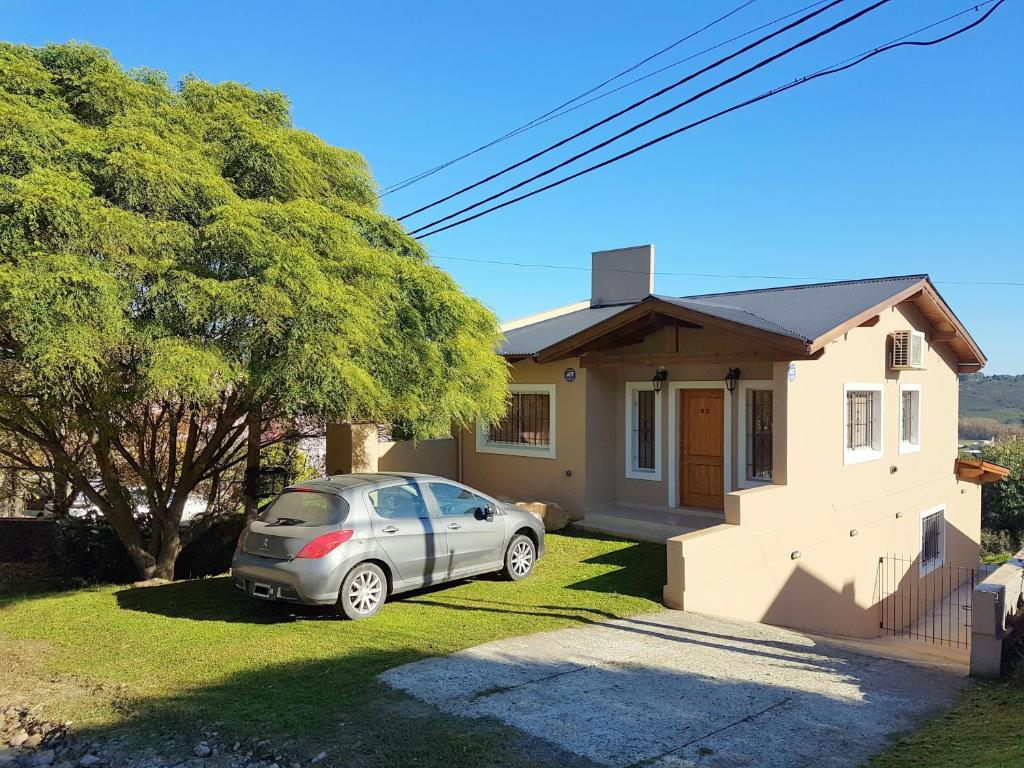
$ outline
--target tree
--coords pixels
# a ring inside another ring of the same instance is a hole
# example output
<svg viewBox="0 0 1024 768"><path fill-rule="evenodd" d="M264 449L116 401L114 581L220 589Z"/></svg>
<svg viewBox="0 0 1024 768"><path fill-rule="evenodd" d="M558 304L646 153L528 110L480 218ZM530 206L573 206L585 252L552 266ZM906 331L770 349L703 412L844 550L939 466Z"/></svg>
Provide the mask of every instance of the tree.
<svg viewBox="0 0 1024 768"><path fill-rule="evenodd" d="M982 491L982 523L984 528L1006 531L1018 540L1024 537L1024 437L1006 436L982 448L980 458L1010 468L1010 475L999 482L984 485Z"/></svg>
<svg viewBox="0 0 1024 768"><path fill-rule="evenodd" d="M362 157L293 127L286 98L282 94L188 77L173 89L156 70L123 71L105 51L78 43L29 48L0 43L0 428L51 457L55 468L100 509L126 547L143 578L170 578L182 540L181 516L188 499L244 460L248 415L257 412L264 446L330 420L402 421L419 437L501 413L507 384L507 365L493 353L500 336L493 314L463 293L401 226L378 210L375 184ZM76 459L74 446L88 445L89 461Z"/></svg>

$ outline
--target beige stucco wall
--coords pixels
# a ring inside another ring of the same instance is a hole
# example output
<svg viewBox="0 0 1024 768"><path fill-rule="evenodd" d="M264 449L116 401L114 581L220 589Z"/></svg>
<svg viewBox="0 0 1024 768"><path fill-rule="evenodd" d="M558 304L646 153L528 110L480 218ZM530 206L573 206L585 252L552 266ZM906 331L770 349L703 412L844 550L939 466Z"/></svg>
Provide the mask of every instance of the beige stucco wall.
<svg viewBox="0 0 1024 768"><path fill-rule="evenodd" d="M776 364L776 445L785 445L785 455L776 454L776 485L726 495L726 524L669 540L665 600L674 607L813 630L865 637L878 635L878 557L887 553L916 557L920 552L920 513L943 503L946 507L946 562L976 566L980 533L980 487L957 480L952 472L956 455L958 388L955 365L943 345L927 346L925 371L889 372L886 358L888 333L909 327L929 330L915 309L905 304L884 312L875 328L857 328L828 346L821 360L796 362L796 380L788 382L785 364ZM860 464L844 466L844 383L848 383L883 383L883 458ZM921 384L921 451L899 454L899 383Z"/></svg>
<svg viewBox="0 0 1024 768"><path fill-rule="evenodd" d="M419 441L378 442L378 470L388 472L416 472L436 475L457 480L457 441L452 438L443 438Z"/></svg>
<svg viewBox="0 0 1024 768"><path fill-rule="evenodd" d="M530 500L554 501L573 513L582 515L586 505L587 454L586 403L588 372L580 368L576 358L542 365L528 360L513 365L512 381L516 384L555 384L555 458L477 452L476 432L464 431L463 436L463 481L493 495L501 495ZM570 384L563 379L566 367L575 367L576 379Z"/></svg>

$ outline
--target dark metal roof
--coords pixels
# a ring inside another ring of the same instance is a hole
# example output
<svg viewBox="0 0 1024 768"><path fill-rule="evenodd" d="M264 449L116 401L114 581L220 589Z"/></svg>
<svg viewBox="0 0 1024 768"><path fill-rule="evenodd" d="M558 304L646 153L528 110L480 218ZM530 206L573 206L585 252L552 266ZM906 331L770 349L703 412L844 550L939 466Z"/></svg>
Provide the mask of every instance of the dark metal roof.
<svg viewBox="0 0 1024 768"><path fill-rule="evenodd" d="M630 303L599 307L588 307L544 320L505 332L505 339L498 353L507 356L531 355L609 318L635 304Z"/></svg>
<svg viewBox="0 0 1024 768"><path fill-rule="evenodd" d="M701 313L808 342L812 341L865 311L893 297L928 276L924 275L900 276L792 286L683 297L656 296L661 300ZM508 331L499 352L504 355L532 355L603 321L635 304L586 308Z"/></svg>

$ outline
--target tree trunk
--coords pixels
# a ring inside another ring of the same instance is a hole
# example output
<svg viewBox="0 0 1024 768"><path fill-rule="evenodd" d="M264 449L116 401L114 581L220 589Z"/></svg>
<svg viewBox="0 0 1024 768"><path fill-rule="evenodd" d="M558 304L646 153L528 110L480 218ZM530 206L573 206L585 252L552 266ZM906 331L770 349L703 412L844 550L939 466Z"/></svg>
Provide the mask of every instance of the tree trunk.
<svg viewBox="0 0 1024 768"><path fill-rule="evenodd" d="M245 479L245 514L246 520L252 520L256 515L259 503L259 492L258 487L260 464L260 454L262 434L262 406L254 403L247 416L247 445Z"/></svg>

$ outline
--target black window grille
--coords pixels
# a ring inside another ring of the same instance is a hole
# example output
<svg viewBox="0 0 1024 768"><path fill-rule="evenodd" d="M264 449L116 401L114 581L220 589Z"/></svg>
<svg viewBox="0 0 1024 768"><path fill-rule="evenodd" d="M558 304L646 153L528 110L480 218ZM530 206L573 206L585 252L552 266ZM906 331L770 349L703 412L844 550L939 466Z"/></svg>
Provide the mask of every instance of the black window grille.
<svg viewBox="0 0 1024 768"><path fill-rule="evenodd" d="M633 423L635 468L639 470L655 471L655 451L656 427L655 414L656 394L652 389L635 390L634 417Z"/></svg>
<svg viewBox="0 0 1024 768"><path fill-rule="evenodd" d="M875 448L875 391L848 391L847 396L848 422L847 429L847 449L854 450L864 448Z"/></svg>
<svg viewBox="0 0 1024 768"><path fill-rule="evenodd" d="M940 511L922 518L922 541L921 560L922 566L927 566L941 561L943 556L943 546L942 542L944 525L944 513Z"/></svg>
<svg viewBox="0 0 1024 768"><path fill-rule="evenodd" d="M537 447L547 447L550 443L550 396L546 393L512 393L509 408L504 418L488 427L488 442Z"/></svg>
<svg viewBox="0 0 1024 768"><path fill-rule="evenodd" d="M773 453L773 390L764 390L748 389L746 407L746 465L747 479L753 480L770 481L772 477Z"/></svg>

